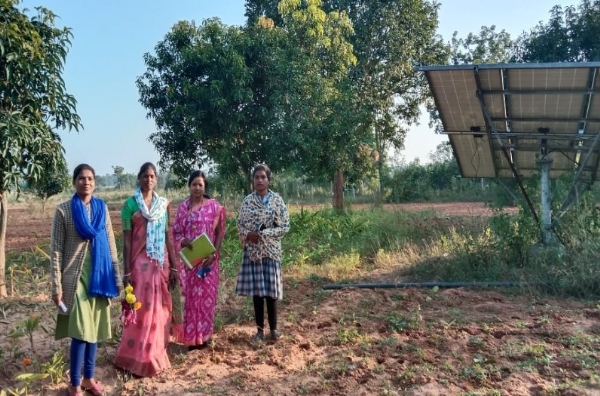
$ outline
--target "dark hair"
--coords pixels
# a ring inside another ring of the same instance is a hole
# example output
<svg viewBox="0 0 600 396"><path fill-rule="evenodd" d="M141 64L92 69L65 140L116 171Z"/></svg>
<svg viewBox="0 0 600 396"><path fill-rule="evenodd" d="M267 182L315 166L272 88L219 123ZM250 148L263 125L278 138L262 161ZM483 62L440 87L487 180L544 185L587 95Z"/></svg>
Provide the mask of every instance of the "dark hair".
<svg viewBox="0 0 600 396"><path fill-rule="evenodd" d="M151 169L154 171L155 175L158 175L156 168L154 164L150 162L146 162L141 166L140 170L137 175L138 181L144 173L150 169Z"/></svg>
<svg viewBox="0 0 600 396"><path fill-rule="evenodd" d="M258 164L253 167L251 175L253 179L257 171L264 171L266 174L267 178L270 182L271 178L271 176L272 174L270 169L267 164L262 163L264 164Z"/></svg>
<svg viewBox="0 0 600 396"><path fill-rule="evenodd" d="M205 173L200 170L194 170L190 175L188 179L188 187L190 187L194 179L199 178L197 177L203 178L205 191L204 196L205 197L210 199L211 198L206 192L208 188L208 181L206 176Z"/></svg>
<svg viewBox="0 0 600 396"><path fill-rule="evenodd" d="M188 179L188 187L190 186L194 179L200 177L203 179L205 188L206 189L208 185L207 178L205 174L200 170L194 170L190 175Z"/></svg>
<svg viewBox="0 0 600 396"><path fill-rule="evenodd" d="M90 165L86 164L80 164L74 169L73 174L72 182L75 183L77 179L77 178L81 173L84 170L90 170L93 175L95 180L95 171Z"/></svg>

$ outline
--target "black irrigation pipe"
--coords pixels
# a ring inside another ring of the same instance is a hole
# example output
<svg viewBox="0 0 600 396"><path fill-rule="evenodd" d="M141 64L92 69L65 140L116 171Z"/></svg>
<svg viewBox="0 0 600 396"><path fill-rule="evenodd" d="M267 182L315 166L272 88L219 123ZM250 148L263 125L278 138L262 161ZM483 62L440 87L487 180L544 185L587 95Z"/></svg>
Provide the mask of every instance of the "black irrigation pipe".
<svg viewBox="0 0 600 396"><path fill-rule="evenodd" d="M534 285L533 283L525 282L516 282L509 281L505 282L428 282L416 283L412 282L390 283L377 283L355 284L328 284L323 286L323 290L330 290L346 288L356 288L369 289L382 288L386 289L397 288L430 288L434 287L445 288L472 287L513 287Z"/></svg>

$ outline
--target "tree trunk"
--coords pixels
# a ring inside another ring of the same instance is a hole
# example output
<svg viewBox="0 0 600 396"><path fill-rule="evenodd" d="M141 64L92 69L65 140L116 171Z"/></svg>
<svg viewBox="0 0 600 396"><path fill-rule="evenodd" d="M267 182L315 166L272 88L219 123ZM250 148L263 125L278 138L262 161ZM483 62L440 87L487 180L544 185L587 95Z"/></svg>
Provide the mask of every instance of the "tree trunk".
<svg viewBox="0 0 600 396"><path fill-rule="evenodd" d="M338 169L335 173L334 179L333 192L333 209L340 211L344 209L344 177L342 169Z"/></svg>
<svg viewBox="0 0 600 396"><path fill-rule="evenodd" d="M379 177L378 184L378 192L379 198L383 203L383 192L382 185L383 165L383 157L380 155L378 162L378 179Z"/></svg>
<svg viewBox="0 0 600 396"><path fill-rule="evenodd" d="M7 297L6 279L6 259L5 250L6 234L8 215L8 199L7 192L3 191L0 191L0 298L3 298Z"/></svg>

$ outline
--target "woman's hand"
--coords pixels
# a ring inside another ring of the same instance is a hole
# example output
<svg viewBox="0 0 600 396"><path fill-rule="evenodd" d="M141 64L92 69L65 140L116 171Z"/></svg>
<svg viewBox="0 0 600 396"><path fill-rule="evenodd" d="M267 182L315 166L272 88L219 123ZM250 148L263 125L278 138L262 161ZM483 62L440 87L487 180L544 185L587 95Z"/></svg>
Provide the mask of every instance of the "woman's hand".
<svg viewBox="0 0 600 396"><path fill-rule="evenodd" d="M260 234L256 232L249 232L246 237L246 241L256 244L258 243L260 238Z"/></svg>
<svg viewBox="0 0 600 396"><path fill-rule="evenodd" d="M57 307L58 307L60 303L62 300L62 294L54 294L56 295L52 295L52 300Z"/></svg>
<svg viewBox="0 0 600 396"><path fill-rule="evenodd" d="M200 263L200 267L203 268L210 267L214 261L216 256L215 257L215 253L211 253L209 256Z"/></svg>
<svg viewBox="0 0 600 396"><path fill-rule="evenodd" d="M130 283L130 275L124 275L123 278L123 289L129 285Z"/></svg>
<svg viewBox="0 0 600 396"><path fill-rule="evenodd" d="M181 242L181 246L183 247L187 247L188 249L193 250L193 245L192 245L190 240L186 238L184 238Z"/></svg>

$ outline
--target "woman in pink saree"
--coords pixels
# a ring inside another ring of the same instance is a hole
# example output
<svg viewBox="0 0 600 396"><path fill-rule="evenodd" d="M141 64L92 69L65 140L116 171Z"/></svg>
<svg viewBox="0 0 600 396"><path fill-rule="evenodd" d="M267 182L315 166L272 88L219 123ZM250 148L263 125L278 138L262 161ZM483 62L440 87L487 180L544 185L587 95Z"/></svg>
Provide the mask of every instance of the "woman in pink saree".
<svg viewBox="0 0 600 396"><path fill-rule="evenodd" d="M124 246L123 254L125 274L123 278L124 285L131 284L134 288L133 293L141 304L141 308L136 313L136 322L124 324L121 341L115 359L115 365L139 377L147 377L155 375L171 367L167 352L170 335L172 300L168 285L178 281L175 267L174 252L169 236L168 202L165 198L159 197L153 189L156 184L156 169L152 163L145 163L138 174L139 187L133 197L127 198L122 211Z"/></svg>
<svg viewBox="0 0 600 396"><path fill-rule="evenodd" d="M178 259L178 267L184 301L184 314L183 327L179 334L174 334L177 340L188 346L190 350L205 346L210 342L214 329L214 320L218 296L220 248L225 234L225 209L215 200L206 195L207 181L205 174L200 171L193 171L189 178L188 183L191 196L179 205L173 230L174 245L177 251L183 247L191 247L191 242L204 232L212 242L216 250L193 269L189 269Z"/></svg>

